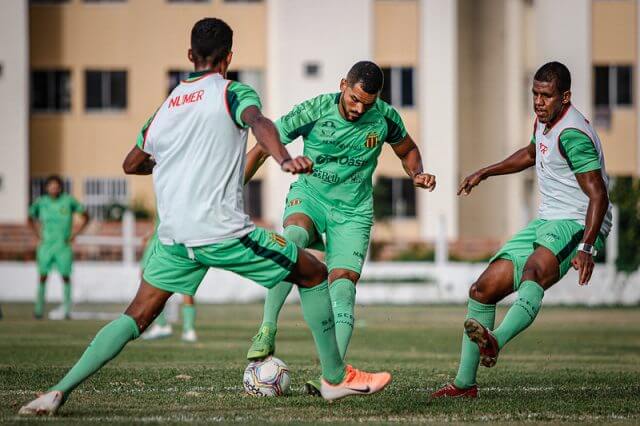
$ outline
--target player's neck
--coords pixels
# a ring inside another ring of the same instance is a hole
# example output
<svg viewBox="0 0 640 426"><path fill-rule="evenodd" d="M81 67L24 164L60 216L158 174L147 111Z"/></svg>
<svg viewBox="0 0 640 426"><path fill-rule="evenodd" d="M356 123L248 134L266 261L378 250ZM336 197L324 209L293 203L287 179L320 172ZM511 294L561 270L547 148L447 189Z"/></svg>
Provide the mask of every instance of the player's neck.
<svg viewBox="0 0 640 426"><path fill-rule="evenodd" d="M194 72L206 72L223 74L224 69L222 64L215 65L215 66L210 63L203 63L201 64L195 64L194 68Z"/></svg>

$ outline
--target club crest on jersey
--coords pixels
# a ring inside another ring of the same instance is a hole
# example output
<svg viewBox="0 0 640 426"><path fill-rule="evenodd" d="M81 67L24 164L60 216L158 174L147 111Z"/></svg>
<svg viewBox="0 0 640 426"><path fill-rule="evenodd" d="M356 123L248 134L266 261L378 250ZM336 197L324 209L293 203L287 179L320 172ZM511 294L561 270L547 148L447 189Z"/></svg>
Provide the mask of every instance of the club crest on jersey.
<svg viewBox="0 0 640 426"><path fill-rule="evenodd" d="M286 245L286 239L278 234L272 232L270 236L272 241L273 242L281 246L281 247L285 247Z"/></svg>
<svg viewBox="0 0 640 426"><path fill-rule="evenodd" d="M376 147L378 143L378 137L377 133L369 133L366 138L364 146L367 148L371 149Z"/></svg>
<svg viewBox="0 0 640 426"><path fill-rule="evenodd" d="M542 155L546 155L548 151L548 147L543 143L541 141L539 148Z"/></svg>
<svg viewBox="0 0 640 426"><path fill-rule="evenodd" d="M291 207L298 205L302 203L302 200L300 199L293 199L288 202L288 206Z"/></svg>

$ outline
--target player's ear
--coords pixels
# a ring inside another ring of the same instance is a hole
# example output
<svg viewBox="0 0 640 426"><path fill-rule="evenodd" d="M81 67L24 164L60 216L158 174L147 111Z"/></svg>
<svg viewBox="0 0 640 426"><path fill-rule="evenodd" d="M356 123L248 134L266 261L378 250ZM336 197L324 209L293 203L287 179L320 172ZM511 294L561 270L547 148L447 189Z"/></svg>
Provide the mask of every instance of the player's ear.
<svg viewBox="0 0 640 426"><path fill-rule="evenodd" d="M233 55L233 53L234 52L230 51L227 56L226 61L227 61L227 65L228 67L231 63Z"/></svg>
<svg viewBox="0 0 640 426"><path fill-rule="evenodd" d="M190 62L195 63L194 55L192 50L190 47L188 50L188 55L187 55Z"/></svg>
<svg viewBox="0 0 640 426"><path fill-rule="evenodd" d="M348 85L347 80L343 78L340 83L340 91L343 92L345 91Z"/></svg>
<svg viewBox="0 0 640 426"><path fill-rule="evenodd" d="M570 103L571 99L571 91L569 90L570 91L565 91L562 96L562 104L565 105Z"/></svg>

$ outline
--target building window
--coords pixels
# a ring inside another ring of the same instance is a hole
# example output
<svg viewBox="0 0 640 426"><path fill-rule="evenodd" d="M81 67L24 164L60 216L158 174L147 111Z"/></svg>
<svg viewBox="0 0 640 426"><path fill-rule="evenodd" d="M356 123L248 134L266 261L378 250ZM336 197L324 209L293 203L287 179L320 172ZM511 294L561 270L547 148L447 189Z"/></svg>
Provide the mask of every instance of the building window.
<svg viewBox="0 0 640 426"><path fill-rule="evenodd" d="M30 0L30 4L38 5L41 4L59 4L66 3L70 0Z"/></svg>
<svg viewBox="0 0 640 426"><path fill-rule="evenodd" d="M225 2L230 3L258 3L264 1L262 0L224 0Z"/></svg>
<svg viewBox="0 0 640 426"><path fill-rule="evenodd" d="M318 78L320 75L321 67L320 63L316 62L308 62L304 64L304 76L308 78Z"/></svg>
<svg viewBox="0 0 640 426"><path fill-rule="evenodd" d="M169 3L207 3L211 1L212 0L168 0Z"/></svg>
<svg viewBox="0 0 640 426"><path fill-rule="evenodd" d="M36 70L31 72L31 108L32 112L52 112L69 111L71 107L71 73L67 70Z"/></svg>
<svg viewBox="0 0 640 426"><path fill-rule="evenodd" d="M128 0L84 0L84 2L89 3L112 3L116 2L121 3L126 1Z"/></svg>
<svg viewBox="0 0 640 426"><path fill-rule="evenodd" d="M595 108L594 124L598 127L607 128L611 127L611 117L612 109L619 107L629 107L633 105L633 98L632 94L633 88L633 74L631 66L594 66L593 70L593 81L594 93L593 93Z"/></svg>
<svg viewBox="0 0 640 426"><path fill-rule="evenodd" d="M121 71L87 70L85 73L85 92L86 100L85 105L87 110L124 110L127 106L127 71Z"/></svg>
<svg viewBox="0 0 640 426"><path fill-rule="evenodd" d="M383 218L409 218L416 217L416 194L412 179L406 178L398 178L380 177L377 180L374 190L374 204L376 217Z"/></svg>
<svg viewBox="0 0 640 426"><path fill-rule="evenodd" d="M384 85L381 94L381 98L388 103L396 107L414 107L414 67L383 67L382 69L384 76Z"/></svg>
<svg viewBox="0 0 640 426"><path fill-rule="evenodd" d="M37 198L46 194L45 184L47 177L35 177L30 179L30 204L34 202ZM63 183L63 191L67 193L72 193L72 184L71 180L67 177L62 177Z"/></svg>
<svg viewBox="0 0 640 426"><path fill-rule="evenodd" d="M231 70L227 72L227 79L244 83L254 88L261 98L263 97L264 75L261 70ZM168 73L168 94L183 80L187 79L190 73L188 70L170 70Z"/></svg>
<svg viewBox="0 0 640 426"><path fill-rule="evenodd" d="M244 208L246 213L252 218L257 219L262 217L262 180L251 180L244 188Z"/></svg>
<svg viewBox="0 0 640 426"><path fill-rule="evenodd" d="M128 181L124 178L87 178L84 182L84 192L85 196L84 201L89 215L97 220L117 219L121 217L123 212L128 204Z"/></svg>

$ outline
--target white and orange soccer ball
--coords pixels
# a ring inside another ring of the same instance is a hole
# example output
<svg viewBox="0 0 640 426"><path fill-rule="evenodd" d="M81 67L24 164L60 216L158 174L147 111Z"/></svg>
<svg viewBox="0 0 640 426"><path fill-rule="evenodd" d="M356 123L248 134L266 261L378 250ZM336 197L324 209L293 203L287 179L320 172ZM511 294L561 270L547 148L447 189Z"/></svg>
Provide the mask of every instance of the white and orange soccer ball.
<svg viewBox="0 0 640 426"><path fill-rule="evenodd" d="M244 371L243 384L245 391L249 394L255 396L281 396L286 394L290 387L290 373L286 364L281 359L270 356L263 360L250 362Z"/></svg>

